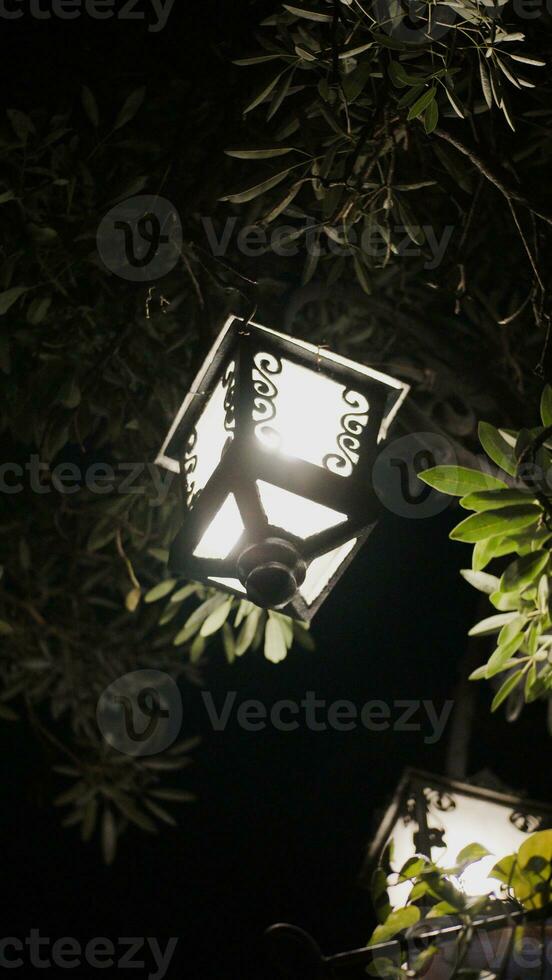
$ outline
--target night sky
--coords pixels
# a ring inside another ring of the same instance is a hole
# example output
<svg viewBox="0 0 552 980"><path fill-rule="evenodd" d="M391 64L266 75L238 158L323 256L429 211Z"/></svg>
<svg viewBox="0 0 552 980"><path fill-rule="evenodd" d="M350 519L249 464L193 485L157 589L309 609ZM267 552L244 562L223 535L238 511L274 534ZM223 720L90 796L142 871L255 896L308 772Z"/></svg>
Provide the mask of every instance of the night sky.
<svg viewBox="0 0 552 980"><path fill-rule="evenodd" d="M202 734L194 766L182 774L182 786L198 792L198 804L178 809L178 828L165 828L157 839L130 828L113 868L102 867L97 841L83 846L76 831L62 829L50 799L66 785L50 773L51 758L26 726L1 725L4 804L1 812L3 936L26 937L33 927L45 936L74 938L155 936L163 946L168 936L180 937L168 977L270 978L273 970L264 960L263 931L274 921L290 921L310 931L327 953L363 944L373 924L369 895L357 885L363 856L377 819L406 765L445 772L448 728L437 744L427 744L428 722L421 732L312 732L303 725L296 732L243 732L233 713L225 732L213 732L199 688L183 687L185 735ZM457 572L471 560L469 547L447 541L456 514L449 508L433 519L410 520L387 513L314 621L315 653L295 647L284 663L275 667L251 652L231 668L214 647L204 685L220 708L228 691L237 691L236 704L253 697L269 707L281 698L301 701L309 690L328 703L343 698L359 706L372 699L385 701L396 718L395 701L432 699L438 709L453 695L461 673L467 631L477 617L477 597ZM255 16L249 21L244 4L203 2L173 12L169 29L149 35L142 25L77 21L59 24L25 21L2 29L5 105L25 108L57 97L64 86L86 83L102 92L102 64L120 57L122 75L156 85L173 71L200 87L215 71L224 89L226 60L252 48L254 24L272 4L252 4ZM470 753L470 774L488 767L513 787L547 799L550 777L534 746L545 736L544 708L534 705L514 726L489 715L490 691L481 685ZM102 975L82 967L78 977ZM148 969L128 974L148 976Z"/></svg>

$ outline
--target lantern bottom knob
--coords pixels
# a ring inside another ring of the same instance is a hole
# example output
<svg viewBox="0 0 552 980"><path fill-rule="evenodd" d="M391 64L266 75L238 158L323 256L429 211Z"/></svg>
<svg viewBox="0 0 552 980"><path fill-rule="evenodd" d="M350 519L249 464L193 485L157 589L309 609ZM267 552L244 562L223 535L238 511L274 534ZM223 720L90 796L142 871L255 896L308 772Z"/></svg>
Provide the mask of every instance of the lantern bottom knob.
<svg viewBox="0 0 552 980"><path fill-rule="evenodd" d="M305 578L306 566L294 545L290 542L279 538L268 538L244 549L238 560L238 568L241 582L245 586L249 600L263 608L283 608L293 599Z"/></svg>

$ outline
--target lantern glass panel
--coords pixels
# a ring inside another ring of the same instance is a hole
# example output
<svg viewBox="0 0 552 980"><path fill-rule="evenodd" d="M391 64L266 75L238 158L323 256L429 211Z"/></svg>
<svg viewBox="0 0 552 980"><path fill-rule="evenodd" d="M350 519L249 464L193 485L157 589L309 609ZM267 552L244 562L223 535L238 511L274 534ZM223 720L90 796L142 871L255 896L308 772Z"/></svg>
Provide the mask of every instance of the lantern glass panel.
<svg viewBox="0 0 552 980"><path fill-rule="evenodd" d="M235 368L235 364L231 361L224 375L216 385L196 423L195 427L188 440L185 451L183 464L188 486L188 503L192 503L194 499L204 488L219 464L228 441L233 439L235 424L230 401ZM196 397L203 397L200 392Z"/></svg>
<svg viewBox="0 0 552 980"><path fill-rule="evenodd" d="M343 544L344 545L314 559L309 566L303 583L300 589L300 594L309 607L316 600L354 548L357 542L356 538Z"/></svg>
<svg viewBox="0 0 552 980"><path fill-rule="evenodd" d="M255 392L253 415L255 435L266 448L280 451L282 455L302 460L330 470L343 477L349 477L358 461L359 435L368 423L369 404L366 397L325 375L284 358L278 358L269 353L259 352L254 358L253 380Z"/></svg>
<svg viewBox="0 0 552 980"><path fill-rule="evenodd" d="M257 485L262 506L270 525L280 528L297 537L304 538L340 524L347 519L347 515L337 511L287 490L264 481L258 480Z"/></svg>
<svg viewBox="0 0 552 980"><path fill-rule="evenodd" d="M232 590L246 595L246 590L238 579L223 577L210 576L209 581L222 586L226 589Z"/></svg>
<svg viewBox="0 0 552 980"><path fill-rule="evenodd" d="M244 526L234 495L229 494L202 536L193 553L195 558L212 559L224 559L230 553L244 531Z"/></svg>
<svg viewBox="0 0 552 980"><path fill-rule="evenodd" d="M459 852L470 843L478 843L489 849L490 855L472 864L461 874L456 882L467 895L472 896L497 893L501 889L498 881L488 878L489 872L500 858L516 851L527 837L526 833L516 827L509 819L510 813L504 806L486 800L462 796L456 798L456 807L438 815L428 813L428 828L444 828L444 841L446 846L432 848L432 858L443 867L452 866ZM394 842L394 864L399 867L416 852L413 837L418 827L415 823L399 825L392 834ZM390 889L393 905L406 903L411 883L402 883Z"/></svg>

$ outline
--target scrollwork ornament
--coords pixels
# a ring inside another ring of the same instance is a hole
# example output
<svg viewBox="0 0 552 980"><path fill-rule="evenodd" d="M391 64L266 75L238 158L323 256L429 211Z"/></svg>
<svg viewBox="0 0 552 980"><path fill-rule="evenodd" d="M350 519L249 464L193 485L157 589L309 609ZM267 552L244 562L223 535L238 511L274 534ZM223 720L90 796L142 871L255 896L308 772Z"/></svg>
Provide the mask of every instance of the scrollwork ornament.
<svg viewBox="0 0 552 980"><path fill-rule="evenodd" d="M254 358L253 385L255 396L253 400L253 420L256 424L255 433L263 442L273 448L278 448L280 441L279 433L271 426L266 424L276 417L276 407L275 400L278 394L278 389L271 376L278 375L282 373L282 363L281 359L269 353L257 353Z"/></svg>
<svg viewBox="0 0 552 980"><path fill-rule="evenodd" d="M343 401L353 409L343 415L340 421L341 430L337 438L339 451L327 454L323 460L323 465L332 473L343 476L350 476L358 460L358 452L360 448L360 437L367 425L368 419L369 404L365 396L351 389L345 389L343 395Z"/></svg>
<svg viewBox="0 0 552 980"><path fill-rule="evenodd" d="M236 385L235 362L231 362L228 366L222 380L222 385L225 390L224 407L225 416L224 421L224 427L227 432L233 432L235 428L235 395Z"/></svg>
<svg viewBox="0 0 552 980"><path fill-rule="evenodd" d="M543 823L543 818L529 813L518 811L513 811L510 815L509 820L518 830L524 833L531 834L535 832L541 828Z"/></svg>
<svg viewBox="0 0 552 980"><path fill-rule="evenodd" d="M190 509L197 494L193 475L197 467L198 459L195 450L197 439L197 432L195 428L190 434L185 446L181 468L185 483L187 499L187 505Z"/></svg>

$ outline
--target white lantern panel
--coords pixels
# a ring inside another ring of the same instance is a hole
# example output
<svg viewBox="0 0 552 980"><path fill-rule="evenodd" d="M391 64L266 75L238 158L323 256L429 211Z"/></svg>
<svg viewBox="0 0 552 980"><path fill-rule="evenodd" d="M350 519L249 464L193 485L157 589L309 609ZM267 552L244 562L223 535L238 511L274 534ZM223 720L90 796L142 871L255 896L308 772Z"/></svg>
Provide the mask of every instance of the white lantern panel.
<svg viewBox="0 0 552 980"><path fill-rule="evenodd" d="M268 334L291 343L300 350L315 354L319 363L322 372L333 363L358 374L365 378L369 377L383 385L388 389L385 412L378 435L378 443L386 438L389 428L410 389L409 385L378 370L359 363L303 340L292 338L280 332L253 322L253 326Z"/></svg>
<svg viewBox="0 0 552 980"><path fill-rule="evenodd" d="M234 495L229 494L198 543L193 553L194 557L205 559L226 559L244 531L244 526Z"/></svg>
<svg viewBox="0 0 552 980"><path fill-rule="evenodd" d="M470 897L500 893L500 882L488 878L489 872L499 859L518 850L522 843L527 839L527 835L510 821L511 809L488 800L454 794L455 808L435 815L428 813L428 827L443 828L446 846L442 848L432 847L432 859L442 867L453 866L459 852L468 844L478 843L487 848L491 854L468 867L457 879L453 879L455 885ZM393 866L398 869L415 853L414 836L418 828L414 820L405 826L402 822L394 829L392 836L394 843ZM412 885L407 882L391 887L389 892L393 907L405 904Z"/></svg>
<svg viewBox="0 0 552 980"><path fill-rule="evenodd" d="M235 425L230 406L231 387L233 383L235 363L231 361L222 379L218 382L198 419L185 452L183 466L187 479L190 504L206 485L220 462L226 442L233 437L233 430Z"/></svg>
<svg viewBox="0 0 552 980"><path fill-rule="evenodd" d="M253 415L256 437L269 449L276 450L284 455L330 469L334 473L346 477L351 475L358 460L359 436L368 423L369 404L365 396L352 390L322 374L285 359L280 359L269 353L260 353L255 356L253 375L255 393Z"/></svg>
<svg viewBox="0 0 552 980"><path fill-rule="evenodd" d="M258 479L257 486L262 506L269 524L303 539L338 525L347 519L347 515L277 486Z"/></svg>
<svg viewBox="0 0 552 980"><path fill-rule="evenodd" d="M300 589L300 593L307 605L312 605L356 545L356 538L335 549L314 559L309 566L303 583Z"/></svg>
<svg viewBox="0 0 552 980"><path fill-rule="evenodd" d="M246 590L242 584L238 579L232 578L210 576L209 580L216 584L219 584L227 588L241 593L246 594Z"/></svg>

